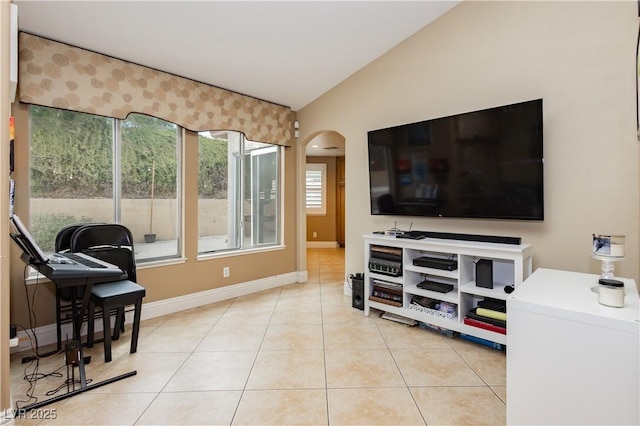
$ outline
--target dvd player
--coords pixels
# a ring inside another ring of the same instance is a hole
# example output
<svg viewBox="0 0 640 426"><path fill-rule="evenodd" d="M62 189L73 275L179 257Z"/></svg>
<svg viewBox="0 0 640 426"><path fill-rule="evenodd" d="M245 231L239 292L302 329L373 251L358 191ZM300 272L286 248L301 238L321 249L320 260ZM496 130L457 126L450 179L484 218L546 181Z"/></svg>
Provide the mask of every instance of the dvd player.
<svg viewBox="0 0 640 426"><path fill-rule="evenodd" d="M452 271L457 270L458 265L457 260L449 259L445 259L429 257L420 257L413 260L413 265L424 267L436 269Z"/></svg>

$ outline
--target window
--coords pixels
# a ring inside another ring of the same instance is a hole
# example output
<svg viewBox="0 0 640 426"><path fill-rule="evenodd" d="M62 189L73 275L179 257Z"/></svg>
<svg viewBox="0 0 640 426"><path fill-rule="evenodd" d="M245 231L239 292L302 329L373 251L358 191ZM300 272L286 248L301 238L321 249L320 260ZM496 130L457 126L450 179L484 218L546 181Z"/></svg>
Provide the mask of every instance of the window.
<svg viewBox="0 0 640 426"><path fill-rule="evenodd" d="M232 250L241 250L276 245L280 243L280 166L281 150L279 146L246 140L242 133L229 131L213 132L208 131L199 133L199 159L198 200L199 222L198 253L203 254Z"/></svg>
<svg viewBox="0 0 640 426"><path fill-rule="evenodd" d="M53 251L56 233L67 224L86 222L120 222L131 230L135 238L137 262L180 256L180 199L179 188L181 140L178 127L162 120L132 113L127 120L119 120L70 111L34 106L30 106L30 154L31 231L39 245L46 251ZM145 234L157 234L154 242L145 242Z"/></svg>
<svg viewBox="0 0 640 426"><path fill-rule="evenodd" d="M326 215L326 164L322 163L310 163L306 165L306 210L308 215Z"/></svg>
<svg viewBox="0 0 640 426"><path fill-rule="evenodd" d="M136 244L137 260L177 257L180 252L180 239L181 219L179 206L178 189L181 162L179 156L180 129L177 125L149 116L130 114L127 120L117 121L119 138L120 173L116 172L121 181L121 206L116 211L117 222L121 223L130 228L136 237L145 244Z"/></svg>

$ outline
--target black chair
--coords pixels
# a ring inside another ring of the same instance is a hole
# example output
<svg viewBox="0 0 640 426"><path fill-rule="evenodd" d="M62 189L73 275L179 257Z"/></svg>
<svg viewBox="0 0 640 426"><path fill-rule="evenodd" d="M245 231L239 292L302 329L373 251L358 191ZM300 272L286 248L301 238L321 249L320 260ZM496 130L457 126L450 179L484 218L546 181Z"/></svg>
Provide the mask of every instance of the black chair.
<svg viewBox="0 0 640 426"><path fill-rule="evenodd" d="M73 288L58 288L56 285L56 321L57 343L57 350L60 351L62 346L62 324L72 322L73 314L73 303L80 303L84 295L83 288L71 289ZM56 236L54 248L56 252L61 253L70 252L71 238L74 232L82 226L90 225L90 223L81 223L79 224L73 224L63 227Z"/></svg>
<svg viewBox="0 0 640 426"><path fill-rule="evenodd" d="M120 267L128 275L126 279L95 284L92 289L89 306L88 319L87 347L92 347L94 342L94 328L95 308L98 307L102 310L104 335L104 352L105 362L110 362L112 358L111 351L111 340L118 340L124 323L125 308L134 305L134 317L132 331L130 352L134 354L137 350L137 343L141 316L142 300L145 296L146 292L145 288L136 283L137 278L132 234L126 227L118 224L93 224L78 228L72 235L70 247L72 252L82 252ZM112 337L109 312L115 309L117 313Z"/></svg>

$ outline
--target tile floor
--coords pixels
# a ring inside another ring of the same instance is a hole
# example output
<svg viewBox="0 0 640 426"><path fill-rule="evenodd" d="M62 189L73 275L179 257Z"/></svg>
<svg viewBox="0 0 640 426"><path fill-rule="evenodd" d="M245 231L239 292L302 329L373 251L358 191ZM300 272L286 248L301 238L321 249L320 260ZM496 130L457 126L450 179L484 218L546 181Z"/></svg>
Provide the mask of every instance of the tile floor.
<svg viewBox="0 0 640 426"><path fill-rule="evenodd" d="M87 368L87 376L95 382L136 369L136 375L44 407L35 416L56 418L0 420L0 424L119 425L421 425L506 424L505 353L458 339L384 320L351 307L351 298L343 295L344 267L344 249L308 249L308 281L144 321L141 330L138 353L128 354L130 326L121 341L115 342L113 363L103 363L101 344L84 352L94 356ZM15 354L11 362L13 402L24 400L28 385L22 378L28 364L21 364L22 354ZM61 378L46 376L36 382L35 394L39 399L62 382ZM63 357L52 357L39 362L39 373L50 373L57 369L65 374Z"/></svg>

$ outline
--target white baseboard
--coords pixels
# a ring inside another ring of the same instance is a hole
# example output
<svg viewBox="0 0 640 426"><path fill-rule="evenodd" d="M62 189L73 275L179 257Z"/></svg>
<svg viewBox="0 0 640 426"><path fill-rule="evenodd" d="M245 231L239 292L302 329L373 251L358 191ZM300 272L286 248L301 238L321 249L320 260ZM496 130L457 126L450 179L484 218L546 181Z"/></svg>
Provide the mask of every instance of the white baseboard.
<svg viewBox="0 0 640 426"><path fill-rule="evenodd" d="M143 320L157 317L205 305L246 295L290 284L307 282L307 271L263 278L258 280L219 288L149 303L143 304L142 317Z"/></svg>
<svg viewBox="0 0 640 426"><path fill-rule="evenodd" d="M353 295L352 294L352 289L348 281L345 281L343 284L343 294L349 296Z"/></svg>
<svg viewBox="0 0 640 426"><path fill-rule="evenodd" d="M308 277L307 271L300 271L287 274L263 278L249 282L242 283L204 291L148 303L143 303L141 319L145 320L213 303L238 297L290 284L306 282ZM40 347L57 343L56 328L57 324L53 323L33 329ZM18 331L19 345L11 348L11 353L24 351L31 348L30 340L25 331ZM72 329L71 324L63 324L62 331L63 340L72 335ZM95 324L95 332L103 331L102 320L97 320ZM130 324L133 319L133 311L126 314L125 323ZM86 323L81 331L82 335L86 335Z"/></svg>
<svg viewBox="0 0 640 426"><path fill-rule="evenodd" d="M340 244L336 241L307 241L306 246L307 244L307 248L338 248Z"/></svg>

